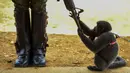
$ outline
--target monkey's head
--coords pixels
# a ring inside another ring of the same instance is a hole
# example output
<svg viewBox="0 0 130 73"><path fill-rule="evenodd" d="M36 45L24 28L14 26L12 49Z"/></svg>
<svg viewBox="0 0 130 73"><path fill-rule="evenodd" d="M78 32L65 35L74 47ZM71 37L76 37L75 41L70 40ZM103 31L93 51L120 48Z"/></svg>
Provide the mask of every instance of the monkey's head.
<svg viewBox="0 0 130 73"><path fill-rule="evenodd" d="M103 21L97 21L97 26L94 28L97 34L97 36L98 36L105 32L108 32L112 30L111 24L109 22L105 21L101 20Z"/></svg>

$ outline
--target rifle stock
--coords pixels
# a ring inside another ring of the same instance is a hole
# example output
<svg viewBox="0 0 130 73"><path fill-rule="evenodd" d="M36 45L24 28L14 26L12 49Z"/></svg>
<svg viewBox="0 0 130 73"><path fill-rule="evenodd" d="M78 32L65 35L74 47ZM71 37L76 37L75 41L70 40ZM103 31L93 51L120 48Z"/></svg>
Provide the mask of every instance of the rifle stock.
<svg viewBox="0 0 130 73"><path fill-rule="evenodd" d="M73 0L63 0L66 7L66 9L70 11L75 10L75 6Z"/></svg>
<svg viewBox="0 0 130 73"><path fill-rule="evenodd" d="M77 11L76 10L75 4L74 4L73 0L63 0L67 10L69 10L71 13L72 18L74 19L79 29L81 29L79 22L78 15Z"/></svg>
<svg viewBox="0 0 130 73"><path fill-rule="evenodd" d="M76 8L74 3L73 0L63 0L65 5L66 9L69 10L71 15L70 15L74 20L76 23L77 27L81 30L82 30L80 24L79 25L79 21L78 17L79 19L79 14L83 12L83 9L77 8ZM77 9L81 10L78 12L75 10ZM58 0L56 1L61 1L59 0Z"/></svg>

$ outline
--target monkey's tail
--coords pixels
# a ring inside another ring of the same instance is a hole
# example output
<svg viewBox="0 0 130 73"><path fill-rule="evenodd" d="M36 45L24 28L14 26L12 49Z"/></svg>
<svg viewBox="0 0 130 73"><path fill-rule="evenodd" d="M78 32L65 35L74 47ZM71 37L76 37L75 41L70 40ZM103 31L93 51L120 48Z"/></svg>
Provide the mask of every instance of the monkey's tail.
<svg viewBox="0 0 130 73"><path fill-rule="evenodd" d="M117 37L115 38L120 38L128 42L130 42L130 40L125 37L119 35L115 33L113 34Z"/></svg>
<svg viewBox="0 0 130 73"><path fill-rule="evenodd" d="M120 36L120 38L128 42L130 42L130 40L125 37Z"/></svg>

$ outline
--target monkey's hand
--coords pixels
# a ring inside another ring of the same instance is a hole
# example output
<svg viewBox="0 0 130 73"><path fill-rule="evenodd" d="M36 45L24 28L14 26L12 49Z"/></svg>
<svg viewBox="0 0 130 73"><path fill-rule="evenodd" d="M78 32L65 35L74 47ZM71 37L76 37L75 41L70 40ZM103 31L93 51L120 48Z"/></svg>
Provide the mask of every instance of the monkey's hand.
<svg viewBox="0 0 130 73"><path fill-rule="evenodd" d="M72 13L71 12L69 16L74 19L74 14ZM80 19L80 18L77 14L76 17L79 21Z"/></svg>
<svg viewBox="0 0 130 73"><path fill-rule="evenodd" d="M120 38L120 36L118 34L114 33L115 38Z"/></svg>

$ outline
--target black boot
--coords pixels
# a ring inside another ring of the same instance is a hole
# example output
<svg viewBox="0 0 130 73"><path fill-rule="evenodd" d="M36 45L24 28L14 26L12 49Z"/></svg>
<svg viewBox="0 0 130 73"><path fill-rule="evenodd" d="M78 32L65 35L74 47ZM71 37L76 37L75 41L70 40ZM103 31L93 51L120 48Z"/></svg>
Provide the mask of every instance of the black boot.
<svg viewBox="0 0 130 73"><path fill-rule="evenodd" d="M46 47L48 38L46 32L47 19L46 21L47 17L47 14L45 12L41 12L33 11L32 9L32 38L33 52L33 62L34 66L41 66L39 67L45 66L46 61L45 60Z"/></svg>
<svg viewBox="0 0 130 73"><path fill-rule="evenodd" d="M44 67L46 65L45 54L45 52L44 54L42 49L44 48L39 48L41 49L36 49L34 53L33 60L33 65L39 67Z"/></svg>
<svg viewBox="0 0 130 73"><path fill-rule="evenodd" d="M17 38L15 45L17 54L18 54L18 58L16 59L15 66L18 67L23 67L28 66L29 62L29 58L30 46L30 25L29 10L28 9L24 9L20 7L16 6L15 7L15 12L14 10L15 14L14 12L16 24Z"/></svg>
<svg viewBox="0 0 130 73"><path fill-rule="evenodd" d="M18 55L18 57L15 62L15 67L27 67L29 63L29 54L25 54L26 49L25 51L25 49L21 49Z"/></svg>

